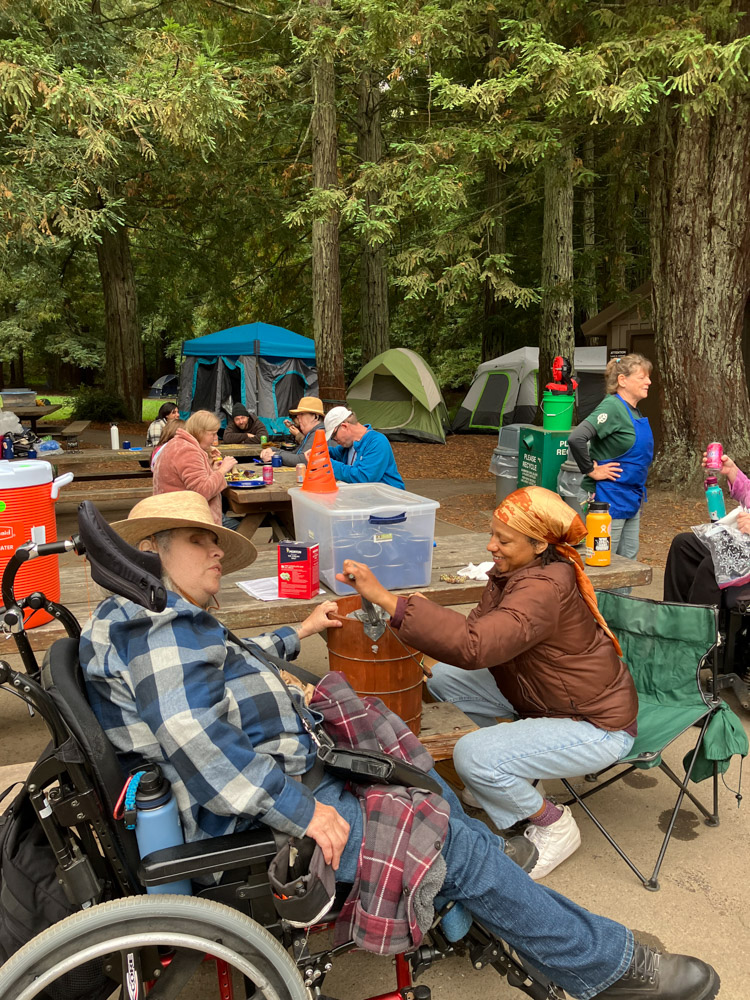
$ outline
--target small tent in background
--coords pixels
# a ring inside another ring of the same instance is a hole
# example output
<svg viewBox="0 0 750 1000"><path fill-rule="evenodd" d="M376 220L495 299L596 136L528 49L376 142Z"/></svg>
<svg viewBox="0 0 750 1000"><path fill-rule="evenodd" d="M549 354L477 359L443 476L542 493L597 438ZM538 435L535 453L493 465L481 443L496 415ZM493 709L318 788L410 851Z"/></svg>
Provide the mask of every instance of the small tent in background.
<svg viewBox="0 0 750 1000"><path fill-rule="evenodd" d="M531 423L535 418L538 406L537 370L539 350L534 347L524 347L498 358L485 362L478 367L471 385L453 420L452 430L457 433L479 432L484 433L497 433L502 425L513 423ZM575 349L573 365L579 384L577 395L579 421L598 405L605 393L603 376L607 361L607 352L605 347L581 347Z"/></svg>
<svg viewBox="0 0 750 1000"><path fill-rule="evenodd" d="M284 433L283 421L302 396L318 396L318 386L314 341L284 328L260 322L231 328L184 342L178 402L181 418L186 419L191 412L204 409L229 417L234 403L242 402L250 412L259 416L271 433Z"/></svg>
<svg viewBox="0 0 750 1000"><path fill-rule="evenodd" d="M419 355L409 349L397 348L382 353L365 365L352 382L347 393L347 403L363 423L368 423L392 440L416 439L424 442L445 443L445 430L448 424L447 410L439 387L432 371Z"/></svg>

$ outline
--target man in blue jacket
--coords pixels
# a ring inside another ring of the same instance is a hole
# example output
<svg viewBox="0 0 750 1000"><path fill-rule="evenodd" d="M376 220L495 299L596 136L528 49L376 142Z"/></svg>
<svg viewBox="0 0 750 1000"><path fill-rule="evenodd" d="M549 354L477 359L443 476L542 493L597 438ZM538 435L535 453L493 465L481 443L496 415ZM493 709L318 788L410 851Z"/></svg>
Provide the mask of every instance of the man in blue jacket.
<svg viewBox="0 0 750 1000"><path fill-rule="evenodd" d="M336 479L348 483L380 482L405 490L404 482L398 471L392 449L387 437L367 424L361 424L353 411L342 405L330 410L325 417L325 431L329 446L332 467Z"/></svg>

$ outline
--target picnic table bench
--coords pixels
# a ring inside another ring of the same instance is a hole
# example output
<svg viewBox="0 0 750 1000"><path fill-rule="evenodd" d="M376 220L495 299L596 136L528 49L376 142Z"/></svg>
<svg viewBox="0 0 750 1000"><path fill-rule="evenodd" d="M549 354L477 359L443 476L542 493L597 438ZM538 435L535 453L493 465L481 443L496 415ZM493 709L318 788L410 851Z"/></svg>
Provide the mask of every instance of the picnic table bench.
<svg viewBox="0 0 750 1000"><path fill-rule="evenodd" d="M233 631L258 628L268 628L300 621L309 615L316 603L335 598L324 586L317 597L309 600L294 599L266 602L250 597L236 585L238 581L271 577L277 574L277 551L274 546L260 551L253 565L224 577L218 599L221 607L217 614L218 619ZM485 585L484 581L468 580L454 584L441 581L439 576L447 574L453 575L470 561L477 563L486 559L487 533L466 532L459 534L439 536L434 550L431 580L429 586L418 589L433 601L445 607L478 602ZM68 555L60 558L61 600L82 623L87 619L100 599L97 595L98 588L91 582L87 563L82 559ZM651 566L614 555L610 567L586 567L595 589L645 585L651 582ZM29 630L28 636L33 649L44 650L65 633L58 622L51 623ZM416 588L411 587L401 592L407 594Z"/></svg>

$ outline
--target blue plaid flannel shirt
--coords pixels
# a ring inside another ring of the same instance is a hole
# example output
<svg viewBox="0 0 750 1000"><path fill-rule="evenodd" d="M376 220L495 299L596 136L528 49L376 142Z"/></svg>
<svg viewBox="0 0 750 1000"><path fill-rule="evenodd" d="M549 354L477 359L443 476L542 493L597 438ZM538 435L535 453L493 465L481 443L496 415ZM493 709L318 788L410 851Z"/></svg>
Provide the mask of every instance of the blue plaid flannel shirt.
<svg viewBox="0 0 750 1000"><path fill-rule="evenodd" d="M171 782L181 816L186 841L208 838L264 824L299 837L309 825L315 805L312 793L293 777L309 770L314 760L314 748L290 702L290 691L275 671L227 639L227 630L211 615L169 591L167 608L161 613L151 612L119 596L103 600L85 627L80 642L80 659L92 708L126 768L148 761L158 763ZM261 649L290 660L300 652L296 630L286 627L252 639Z"/></svg>

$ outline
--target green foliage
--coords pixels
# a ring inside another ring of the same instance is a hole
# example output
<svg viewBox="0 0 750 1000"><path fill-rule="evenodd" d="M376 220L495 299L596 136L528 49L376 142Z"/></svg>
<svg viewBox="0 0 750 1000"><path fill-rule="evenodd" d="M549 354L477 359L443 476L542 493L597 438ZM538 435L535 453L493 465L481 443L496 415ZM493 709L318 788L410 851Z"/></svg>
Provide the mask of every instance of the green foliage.
<svg viewBox="0 0 750 1000"><path fill-rule="evenodd" d="M115 420L125 419L127 415L123 401L103 388L93 387L83 387L68 403L73 406L72 413L73 419L89 420L95 422L104 423Z"/></svg>
<svg viewBox="0 0 750 1000"><path fill-rule="evenodd" d="M429 359L444 387L466 385L481 354L486 302L492 300L505 349L536 342L539 324L544 162L565 138L579 151L585 136L594 135L594 171L573 164L576 198L585 184L594 190L598 238L592 251L601 306L648 276L648 174L652 123L658 108L676 103L685 115L716 115L731 95L747 91L750 37L738 34L738 7L729 0L615 4L584 0L478 3L474 0L334 0L324 23L318 5L269 0L225 6L200 0L27 0L0 0L0 265L0 360L6 363L24 354L25 364L53 379L66 363L91 372L105 368L105 317L96 251L103 232L125 226L129 235L149 377L161 374L164 359L179 357L182 340L257 318L311 333L310 234L313 221L340 212L342 297L348 377L359 368L360 267L363 247L383 248L387 259L392 343L414 348ZM339 168L338 191L313 190L311 171L311 61L332 55L336 68ZM380 163L361 163L357 155L357 88L365 66L379 85L384 155ZM501 197L487 180L490 166L502 175ZM574 237L582 245L579 210Z"/></svg>

